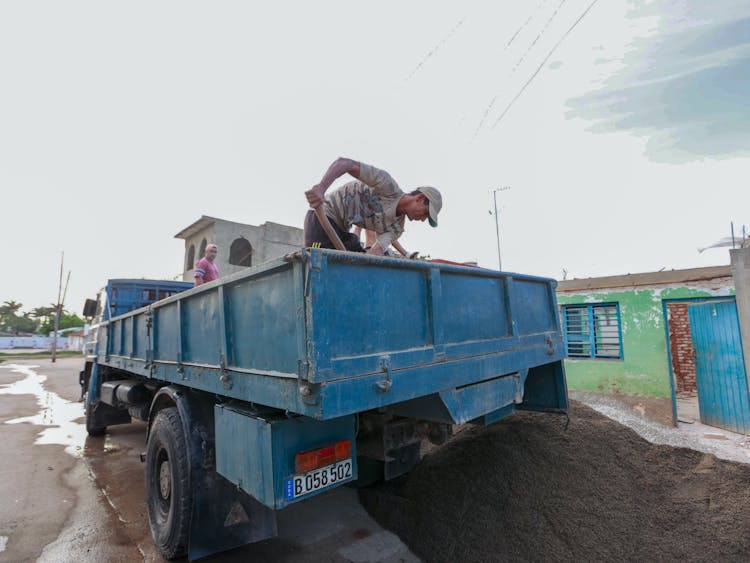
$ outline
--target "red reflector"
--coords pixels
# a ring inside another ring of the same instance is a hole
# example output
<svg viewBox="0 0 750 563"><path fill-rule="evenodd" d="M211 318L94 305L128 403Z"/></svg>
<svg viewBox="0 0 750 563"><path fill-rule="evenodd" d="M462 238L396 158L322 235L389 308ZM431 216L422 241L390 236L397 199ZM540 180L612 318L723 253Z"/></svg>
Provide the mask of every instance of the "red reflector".
<svg viewBox="0 0 750 563"><path fill-rule="evenodd" d="M336 461L340 461L348 459L351 457L351 445L349 440L346 440L335 443L335 457Z"/></svg>
<svg viewBox="0 0 750 563"><path fill-rule="evenodd" d="M336 461L335 456L335 451L333 446L322 448L323 449L318 450L318 467L321 467L332 464Z"/></svg>
<svg viewBox="0 0 750 563"><path fill-rule="evenodd" d="M351 455L351 445L349 440L344 440L329 446L304 452L297 453L295 457L295 471L297 474L306 473L315 469L329 465L339 461L350 459Z"/></svg>
<svg viewBox="0 0 750 563"><path fill-rule="evenodd" d="M317 467L317 451L310 451L306 452L302 452L295 455L295 472L299 474L311 471Z"/></svg>

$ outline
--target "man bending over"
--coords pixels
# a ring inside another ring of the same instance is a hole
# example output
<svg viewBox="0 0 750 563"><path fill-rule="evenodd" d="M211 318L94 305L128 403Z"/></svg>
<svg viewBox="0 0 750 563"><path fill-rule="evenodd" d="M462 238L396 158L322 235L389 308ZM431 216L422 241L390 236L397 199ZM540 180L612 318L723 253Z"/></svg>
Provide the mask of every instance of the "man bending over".
<svg viewBox="0 0 750 563"><path fill-rule="evenodd" d="M323 205L325 213L347 250L364 253L359 236L349 232L352 225L376 232L376 240L367 252L380 255L403 234L406 217L411 221L429 220L431 226L436 227L438 214L442 206L442 196L436 188L427 186L417 188L409 193L404 193L392 177L387 172L370 165L345 158L338 158L328 169L320 182L304 194L313 210ZM318 246L324 248L335 248L311 209L306 216L304 226L304 247ZM326 196L326 191L336 179L347 173L356 179L341 186Z"/></svg>

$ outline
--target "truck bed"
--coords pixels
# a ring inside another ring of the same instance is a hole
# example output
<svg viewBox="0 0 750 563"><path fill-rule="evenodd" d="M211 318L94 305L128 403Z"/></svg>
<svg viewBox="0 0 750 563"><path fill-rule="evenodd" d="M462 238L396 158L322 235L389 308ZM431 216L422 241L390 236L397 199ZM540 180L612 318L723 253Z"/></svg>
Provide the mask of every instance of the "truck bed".
<svg viewBox="0 0 750 563"><path fill-rule="evenodd" d="M565 355L557 312L554 280L532 276L430 262L313 249L301 251L178 294L103 323L97 363L154 380L178 384L223 396L323 420L386 406L404 414L458 423L518 408L541 409L567 407L562 361Z"/></svg>

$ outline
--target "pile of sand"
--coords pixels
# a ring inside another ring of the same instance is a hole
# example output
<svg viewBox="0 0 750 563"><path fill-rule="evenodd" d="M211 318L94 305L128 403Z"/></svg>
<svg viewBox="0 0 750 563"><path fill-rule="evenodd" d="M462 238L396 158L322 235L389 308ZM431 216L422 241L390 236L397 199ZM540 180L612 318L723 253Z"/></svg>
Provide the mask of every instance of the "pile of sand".
<svg viewBox="0 0 750 563"><path fill-rule="evenodd" d="M403 482L361 490L362 504L381 524L398 534L425 562L629 560L750 561L750 465L726 461L692 450L651 444L627 428L574 401L567 430L565 416L522 412L490 427L472 427L442 447L432 451Z"/></svg>

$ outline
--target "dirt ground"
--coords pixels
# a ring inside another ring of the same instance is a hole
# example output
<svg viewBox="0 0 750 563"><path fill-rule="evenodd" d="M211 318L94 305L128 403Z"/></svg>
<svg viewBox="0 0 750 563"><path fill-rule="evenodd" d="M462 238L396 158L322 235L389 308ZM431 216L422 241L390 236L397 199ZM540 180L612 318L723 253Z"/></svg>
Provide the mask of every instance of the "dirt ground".
<svg viewBox="0 0 750 563"><path fill-rule="evenodd" d="M581 391L569 391L570 398L575 398L585 404L594 399L598 399L604 396L613 400L617 400L630 409L633 413L646 419L651 420L668 427L675 427L673 416L671 398L667 397L648 397L619 394L606 394Z"/></svg>
<svg viewBox="0 0 750 563"><path fill-rule="evenodd" d="M360 498L367 510L381 523L399 535L416 555L428 562L553 561L750 561L750 465L727 461L694 450L651 444L629 429L579 403L572 402L568 426L564 416L523 412L490 427L470 427L444 446L433 450L403 482L360 491Z"/></svg>
<svg viewBox="0 0 750 563"><path fill-rule="evenodd" d="M144 471L139 455L145 448L145 424L136 423L108 428L105 437L86 437L78 376L84 358L60 358L54 365L47 359L16 360L0 363L0 541L0 563L9 562L160 562L164 561L153 544L146 514ZM315 563L322 561L337 563L415 563L419 561L394 534L380 527L360 506L355 488L341 487L286 508L278 513L279 536L202 559L207 563L258 561L272 563Z"/></svg>

